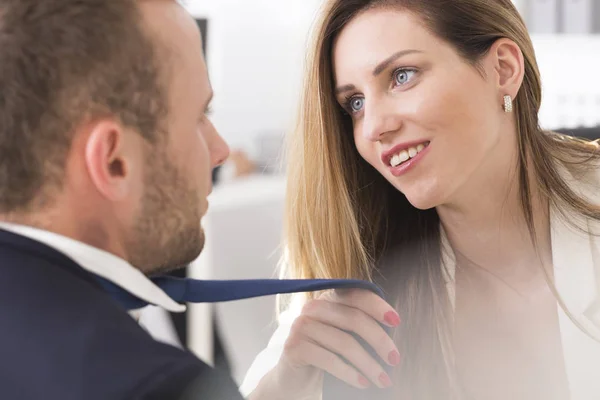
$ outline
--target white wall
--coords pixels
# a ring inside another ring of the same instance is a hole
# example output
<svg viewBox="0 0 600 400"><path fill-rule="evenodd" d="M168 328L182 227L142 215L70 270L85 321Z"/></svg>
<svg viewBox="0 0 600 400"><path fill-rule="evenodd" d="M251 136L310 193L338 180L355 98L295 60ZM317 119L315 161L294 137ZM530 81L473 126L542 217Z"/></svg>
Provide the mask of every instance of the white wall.
<svg viewBox="0 0 600 400"><path fill-rule="evenodd" d="M543 90L542 106L540 112L540 124L547 129L571 128L600 125L600 80L597 76L600 69L600 35L578 35L553 34L549 35L533 35L533 41L541 75Z"/></svg>
<svg viewBox="0 0 600 400"><path fill-rule="evenodd" d="M271 131L285 133L293 125L302 77L303 62L308 32L321 0L187 0L187 7L195 17L209 17L208 50L207 55L211 80L215 90L213 122L227 141L233 146L242 146L252 151L252 139L255 134Z"/></svg>

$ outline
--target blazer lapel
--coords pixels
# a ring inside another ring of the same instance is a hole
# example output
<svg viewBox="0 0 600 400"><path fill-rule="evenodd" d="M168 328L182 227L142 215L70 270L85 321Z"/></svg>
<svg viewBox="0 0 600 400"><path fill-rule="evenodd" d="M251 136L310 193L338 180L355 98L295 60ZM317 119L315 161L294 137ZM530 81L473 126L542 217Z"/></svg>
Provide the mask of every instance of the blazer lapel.
<svg viewBox="0 0 600 400"><path fill-rule="evenodd" d="M566 221L567 216L561 215L555 210L551 210L552 251L554 270L554 278L557 291L570 316L559 306L558 313L566 369L573 400L597 399L600 394L600 333L598 298L599 291L597 273L600 260L598 249L598 239L587 233L591 227L585 219L572 215L568 216L571 221Z"/></svg>
<svg viewBox="0 0 600 400"><path fill-rule="evenodd" d="M600 304L600 237L588 234L596 227L590 225L587 220L574 221L575 216L568 216L569 221L552 208L551 213L551 234L555 284L562 301L574 318L575 322L559 307L558 312L563 351L572 400L596 400L600 393L600 343ZM441 228L442 261L448 294L453 307L455 306L455 277L456 263L454 254L450 246L443 228ZM595 340L579 328L583 328L591 334ZM596 231L600 232L600 225ZM573 226L573 222L578 226Z"/></svg>

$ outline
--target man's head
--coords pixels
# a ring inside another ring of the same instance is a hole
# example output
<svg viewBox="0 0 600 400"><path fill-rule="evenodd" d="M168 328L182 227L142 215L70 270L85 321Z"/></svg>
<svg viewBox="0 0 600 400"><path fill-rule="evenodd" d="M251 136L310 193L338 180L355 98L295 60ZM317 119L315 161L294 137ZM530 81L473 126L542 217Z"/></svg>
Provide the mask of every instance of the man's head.
<svg viewBox="0 0 600 400"><path fill-rule="evenodd" d="M210 171L227 157L229 150L205 115L212 93L202 52L201 39L195 21L173 0L52 0L0 0L0 188L0 215L6 220L29 223L67 235L120 255L147 273L184 265L198 256L204 242L199 220L207 208L206 198L211 188Z"/></svg>

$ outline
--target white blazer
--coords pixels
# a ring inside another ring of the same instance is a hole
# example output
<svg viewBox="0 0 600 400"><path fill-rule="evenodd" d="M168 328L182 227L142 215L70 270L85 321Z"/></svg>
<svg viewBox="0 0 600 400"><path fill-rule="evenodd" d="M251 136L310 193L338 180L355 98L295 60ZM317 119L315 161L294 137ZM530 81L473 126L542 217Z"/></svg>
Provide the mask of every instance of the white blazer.
<svg viewBox="0 0 600 400"><path fill-rule="evenodd" d="M597 340L592 339L578 328L559 306L559 324L570 391L572 400L600 400L600 234L600 223L575 215L561 215L557 210L551 209L551 238L555 283L558 291L565 305L578 323L585 327ZM240 389L243 395L247 396L254 390L261 378L275 366L282 354L284 345L294 320L301 313L303 297L297 296L288 309L280 315L278 328L272 337L267 348L258 355L248 372ZM600 171L593 171L589 174L575 178L574 174L564 169L561 173L574 190L594 203L600 205ZM452 301L454 301L454 281L455 261L452 251L444 251L444 264L449 275L447 287ZM321 385L316 383L311 400L321 399ZM445 250L450 248L443 238ZM572 223L584 229L577 229Z"/></svg>

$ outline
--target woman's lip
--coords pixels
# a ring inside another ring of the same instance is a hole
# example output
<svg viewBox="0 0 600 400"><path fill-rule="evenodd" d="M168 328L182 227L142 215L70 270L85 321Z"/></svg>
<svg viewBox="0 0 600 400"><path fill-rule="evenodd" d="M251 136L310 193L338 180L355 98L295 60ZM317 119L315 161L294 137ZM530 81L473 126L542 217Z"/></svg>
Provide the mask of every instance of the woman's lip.
<svg viewBox="0 0 600 400"><path fill-rule="evenodd" d="M381 156L382 161L384 164L389 166L391 160L394 155L398 154L404 150L406 150L412 147L416 147L421 144L426 146L431 142L428 140L419 140L417 141L405 142L397 145L388 150L384 151Z"/></svg>
<svg viewBox="0 0 600 400"><path fill-rule="evenodd" d="M388 167L393 175L396 177L402 176L414 168L416 164L420 162L423 157L427 155L431 146L430 142L425 148L414 157L395 167L393 167L388 164Z"/></svg>

